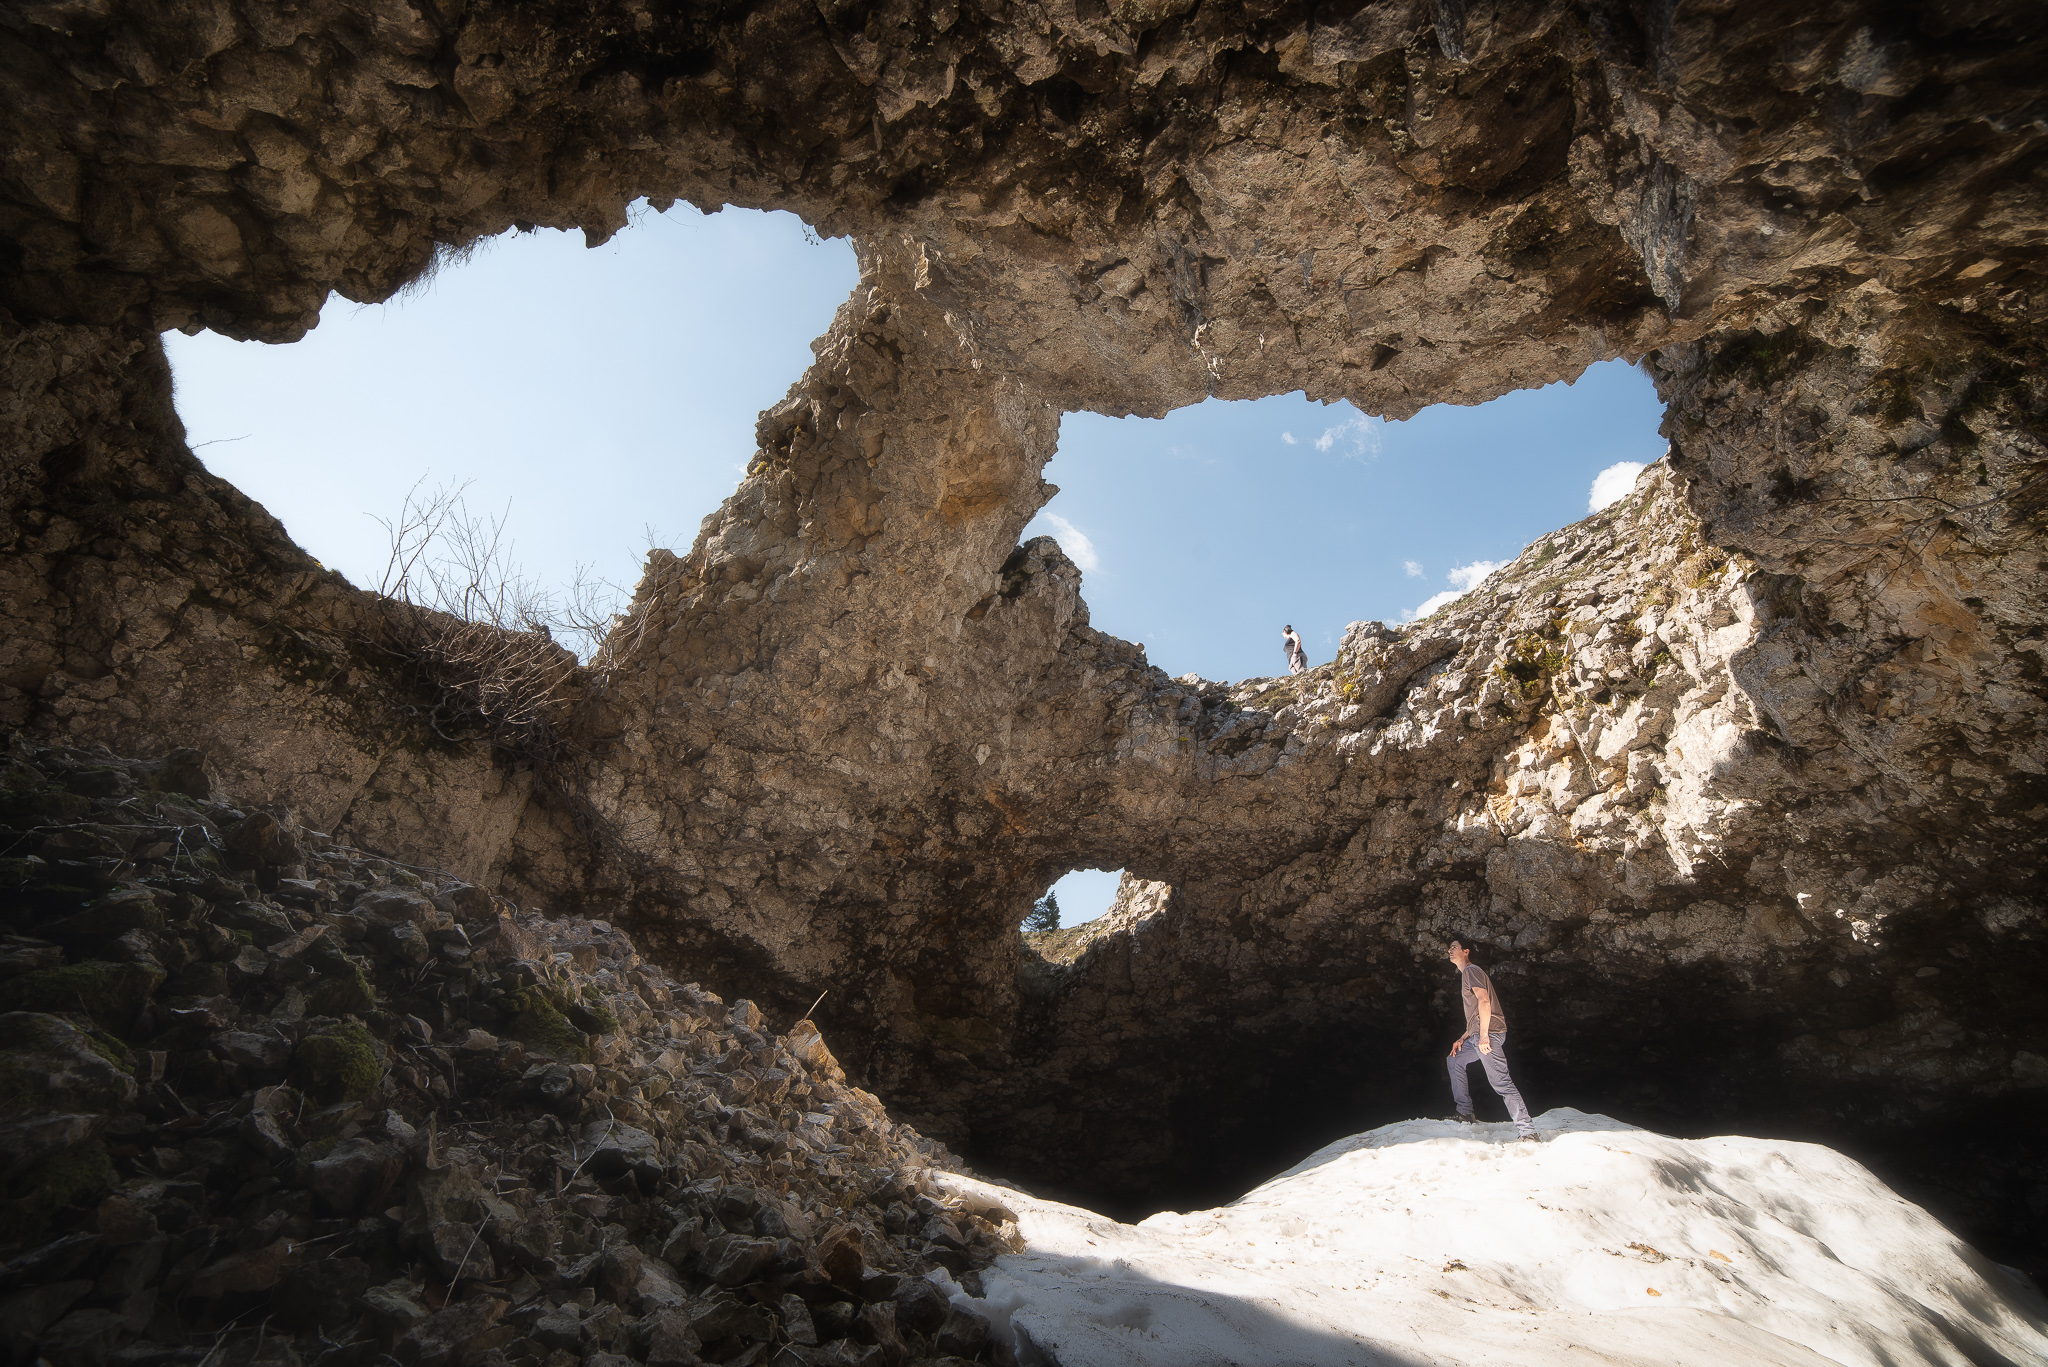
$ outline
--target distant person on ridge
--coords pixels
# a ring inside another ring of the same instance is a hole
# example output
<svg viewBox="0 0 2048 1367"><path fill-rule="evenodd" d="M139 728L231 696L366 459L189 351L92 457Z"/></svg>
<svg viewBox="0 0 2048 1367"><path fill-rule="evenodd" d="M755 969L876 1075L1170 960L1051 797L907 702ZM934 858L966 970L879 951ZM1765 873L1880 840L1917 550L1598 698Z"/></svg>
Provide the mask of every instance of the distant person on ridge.
<svg viewBox="0 0 2048 1367"><path fill-rule="evenodd" d="M1537 1136L1528 1109L1510 1075L1505 1050L1507 1018L1487 972L1470 961L1470 949L1459 939L1452 939L1447 954L1459 973L1466 1032L1454 1045L1447 1060L1457 1120L1461 1123L1476 1123L1470 1091L1468 1069L1473 1062L1483 1063L1489 1084L1505 1103L1518 1130L1518 1142L1536 1142Z"/></svg>
<svg viewBox="0 0 2048 1367"><path fill-rule="evenodd" d="M1290 624L1283 627L1283 639L1291 674L1298 675L1304 673L1308 667L1305 654L1299 636Z"/></svg>

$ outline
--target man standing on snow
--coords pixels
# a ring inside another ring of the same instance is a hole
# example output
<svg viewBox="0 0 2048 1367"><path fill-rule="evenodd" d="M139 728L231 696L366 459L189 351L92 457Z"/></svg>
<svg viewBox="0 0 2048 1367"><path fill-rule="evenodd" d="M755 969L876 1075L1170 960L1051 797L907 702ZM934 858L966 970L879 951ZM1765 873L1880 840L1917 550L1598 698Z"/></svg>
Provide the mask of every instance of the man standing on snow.
<svg viewBox="0 0 2048 1367"><path fill-rule="evenodd" d="M1503 1099L1518 1130L1518 1142L1535 1142L1537 1137L1528 1109L1510 1075L1505 1052L1507 1017L1486 971L1470 961L1470 950L1461 939L1452 939L1447 954L1459 974L1467 1033L1451 1049L1447 1064L1459 1123L1477 1123L1470 1094L1468 1068L1474 1062L1482 1063L1492 1089Z"/></svg>

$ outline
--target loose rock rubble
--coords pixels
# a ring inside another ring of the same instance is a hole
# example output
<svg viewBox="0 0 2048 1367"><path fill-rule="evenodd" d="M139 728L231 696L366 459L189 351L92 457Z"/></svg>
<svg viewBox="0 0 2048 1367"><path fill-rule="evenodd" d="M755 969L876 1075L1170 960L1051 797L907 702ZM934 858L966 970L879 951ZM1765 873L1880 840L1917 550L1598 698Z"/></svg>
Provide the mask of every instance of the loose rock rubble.
<svg viewBox="0 0 2048 1367"><path fill-rule="evenodd" d="M320 1367L575 1367L1010 1361L954 1295L979 1294L978 1269L1021 1242L1008 1211L941 1192L927 1174L960 1164L851 1085L808 1019L778 1035L749 1000L731 1002L642 962L628 937L602 920L548 920L455 879L340 846L269 811L238 809L214 794L196 751L145 762L15 743L0 765L0 887L5 887L0 1146L6 1189L0 1327L13 1363Z"/></svg>

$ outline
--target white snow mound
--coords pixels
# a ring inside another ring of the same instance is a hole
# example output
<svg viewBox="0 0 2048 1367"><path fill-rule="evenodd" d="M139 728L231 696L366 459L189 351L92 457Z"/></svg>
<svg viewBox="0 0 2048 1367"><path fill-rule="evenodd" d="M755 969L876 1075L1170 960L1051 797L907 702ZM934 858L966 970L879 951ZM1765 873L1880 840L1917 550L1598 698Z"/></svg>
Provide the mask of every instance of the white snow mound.
<svg viewBox="0 0 2048 1367"><path fill-rule="evenodd" d="M2025 1278L1979 1255L1856 1163L1820 1145L1746 1138L1676 1139L1563 1107L1537 1118L1543 1144L1512 1144L1512 1126L1421 1120L1390 1125L1333 1143L1224 1208L1151 1217L1137 1226L965 1177L933 1174L953 1196L1015 1215L1028 1247L982 1273L986 1299L955 1296L1015 1344L1022 1367L1381 1367L1620 1364L1662 1367L2048 1363L2048 1304Z"/></svg>

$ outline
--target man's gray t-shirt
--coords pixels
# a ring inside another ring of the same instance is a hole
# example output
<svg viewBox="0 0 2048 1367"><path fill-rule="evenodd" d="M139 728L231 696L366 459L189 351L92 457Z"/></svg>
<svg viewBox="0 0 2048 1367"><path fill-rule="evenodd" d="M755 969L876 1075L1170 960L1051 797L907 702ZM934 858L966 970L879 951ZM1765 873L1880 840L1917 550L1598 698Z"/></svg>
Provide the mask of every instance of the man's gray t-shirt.
<svg viewBox="0 0 2048 1367"><path fill-rule="evenodd" d="M1476 1038L1479 1031L1479 1008L1473 992L1474 987L1484 989L1490 998L1491 1008L1489 1027L1489 1034L1503 1034L1507 1028L1507 1022L1500 998L1487 973L1476 964L1469 963L1461 970L1461 993L1468 1035Z"/></svg>

